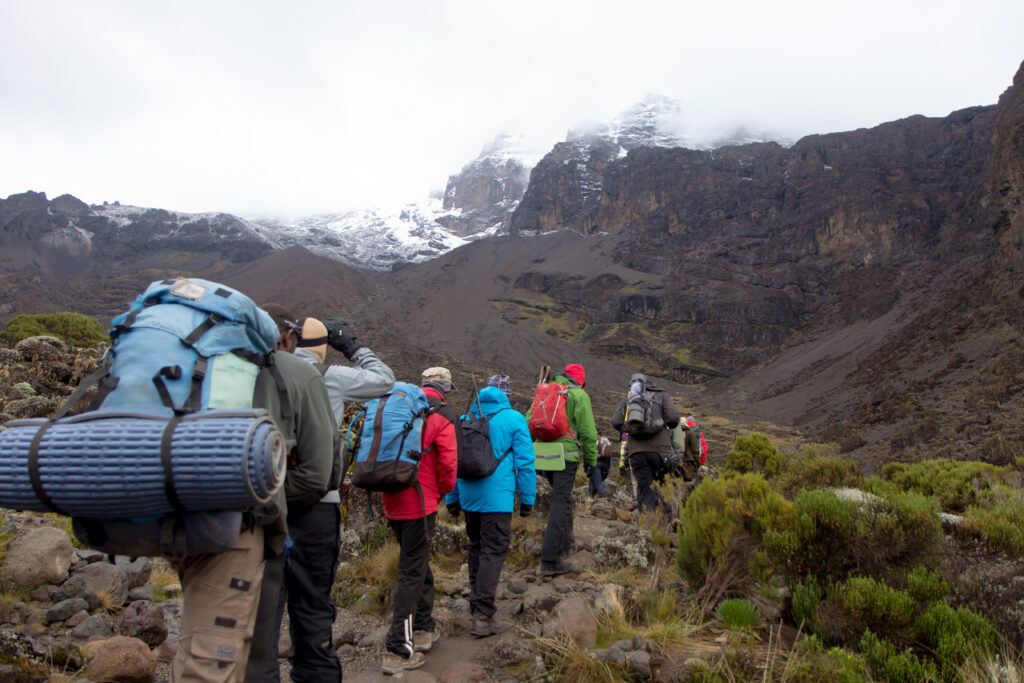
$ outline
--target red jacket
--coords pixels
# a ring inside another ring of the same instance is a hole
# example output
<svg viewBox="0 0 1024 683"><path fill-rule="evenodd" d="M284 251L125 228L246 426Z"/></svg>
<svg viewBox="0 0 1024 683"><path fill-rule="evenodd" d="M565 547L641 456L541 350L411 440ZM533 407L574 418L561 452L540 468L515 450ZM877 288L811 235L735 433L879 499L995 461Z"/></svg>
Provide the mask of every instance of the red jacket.
<svg viewBox="0 0 1024 683"><path fill-rule="evenodd" d="M401 491L381 493L384 510L388 519L396 520L417 519L437 512L439 500L455 488L457 468L457 446L456 427L447 418L432 412L426 419L422 433L421 452L423 456L418 469L418 478L423 494L422 502L415 487L411 486ZM423 387L426 396L446 400L445 396L431 387Z"/></svg>

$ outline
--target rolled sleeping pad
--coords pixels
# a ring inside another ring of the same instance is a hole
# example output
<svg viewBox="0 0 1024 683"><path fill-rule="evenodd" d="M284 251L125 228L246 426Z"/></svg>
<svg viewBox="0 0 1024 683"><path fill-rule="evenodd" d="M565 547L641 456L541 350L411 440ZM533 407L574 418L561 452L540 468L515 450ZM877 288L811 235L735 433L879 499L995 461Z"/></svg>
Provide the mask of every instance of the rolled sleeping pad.
<svg viewBox="0 0 1024 683"><path fill-rule="evenodd" d="M57 511L70 516L98 519L136 519L166 514L178 509L172 501L175 494L183 511L248 510L268 500L283 483L286 462L283 437L266 410L207 410L178 417L168 408L152 406L119 406L52 421L41 419L11 421L0 435L0 507L40 512ZM38 440L36 467L29 465L34 440ZM169 462L163 459L165 435L169 440Z"/></svg>

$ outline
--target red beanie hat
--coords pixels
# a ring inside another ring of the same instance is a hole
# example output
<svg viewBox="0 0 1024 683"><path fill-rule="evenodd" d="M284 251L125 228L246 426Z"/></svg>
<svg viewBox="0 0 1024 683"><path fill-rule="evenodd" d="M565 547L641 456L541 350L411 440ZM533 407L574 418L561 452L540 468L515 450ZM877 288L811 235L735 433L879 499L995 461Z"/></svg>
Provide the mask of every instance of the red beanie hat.
<svg viewBox="0 0 1024 683"><path fill-rule="evenodd" d="M585 371L582 365L578 364L570 364L565 366L564 371L565 375L575 380L581 387L585 387L586 382L585 377Z"/></svg>

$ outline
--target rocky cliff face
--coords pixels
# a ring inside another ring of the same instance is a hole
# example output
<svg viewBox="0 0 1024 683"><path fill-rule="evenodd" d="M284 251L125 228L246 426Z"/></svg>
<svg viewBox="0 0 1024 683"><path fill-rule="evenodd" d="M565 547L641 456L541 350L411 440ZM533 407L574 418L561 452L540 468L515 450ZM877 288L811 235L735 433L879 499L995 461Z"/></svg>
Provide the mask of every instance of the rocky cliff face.
<svg viewBox="0 0 1024 683"><path fill-rule="evenodd" d="M255 227L229 214L189 214L119 205L90 206L70 195L63 195L49 202L44 193L26 192L0 200L0 243L5 247L3 261L5 269L39 269L48 273L60 274L74 261L76 270L86 270L95 265L116 263L174 252L195 252L237 262L255 259L270 253L277 246Z"/></svg>
<svg viewBox="0 0 1024 683"><path fill-rule="evenodd" d="M486 231L493 231L502 224L516 207L523 196L529 176L529 160L519 148L519 137L509 134L502 134L484 148L478 158L463 167L460 172L449 177L443 200L443 209L451 213L438 217L438 222L459 236L468 237Z"/></svg>
<svg viewBox="0 0 1024 683"><path fill-rule="evenodd" d="M1021 312L1024 293L1020 286L1024 270L1024 63L1014 77L1013 86L1004 93L998 104L999 114L995 129L995 151L991 187L992 199L999 218L996 227L1000 251L997 263L996 282L997 291L1006 297L1008 310L1016 313L1017 324L1024 329L1024 316Z"/></svg>

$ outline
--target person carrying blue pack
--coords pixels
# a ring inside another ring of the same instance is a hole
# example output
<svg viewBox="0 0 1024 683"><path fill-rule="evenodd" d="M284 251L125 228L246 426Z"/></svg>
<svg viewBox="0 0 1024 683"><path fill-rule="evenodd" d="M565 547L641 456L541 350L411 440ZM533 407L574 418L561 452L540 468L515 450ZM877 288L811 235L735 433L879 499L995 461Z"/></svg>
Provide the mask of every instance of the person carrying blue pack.
<svg viewBox="0 0 1024 683"><path fill-rule="evenodd" d="M269 649L264 680L268 683L280 682L280 669L277 654L278 636L287 602L292 647L289 654L292 681L341 681L342 675L341 662L332 646L331 628L336 616L331 590L338 563L341 511L338 489L343 469L334 449L325 494L317 501L296 501L289 495L288 528L292 544L284 577L284 588L275 607L273 638L267 645ZM296 319L292 312L277 304L264 304L263 308L273 317L280 330L279 348L315 366L322 375L336 425L344 413L345 401L367 401L388 391L394 383L394 372L356 339L351 326L342 318L328 318L330 326L313 317ZM285 488L298 479L313 476L320 481L323 462L294 463L287 472ZM325 365L328 344L346 356L355 366Z"/></svg>
<svg viewBox="0 0 1024 683"><path fill-rule="evenodd" d="M447 509L454 517L464 510L466 517L466 529L469 537L468 558L470 589L469 601L474 620L470 633L476 637L486 637L500 632L503 627L496 619L495 596L502 568L510 546L511 522L517 489L520 503L519 514L523 517L530 516L536 495L536 476L533 445L526 420L522 414L512 409L507 395L499 387L489 386L480 391L477 400L472 402L471 416L487 418L491 451L498 464L490 475L480 479L458 478L456 487L446 498Z"/></svg>
<svg viewBox="0 0 1024 683"><path fill-rule="evenodd" d="M381 497L386 517L399 543L398 577L392 621L385 642L386 652L382 660L382 672L391 675L423 666L426 653L441 636L433 618L434 580L429 564L430 554L430 538L436 519L439 501L454 488L461 440L456 410L447 404L447 395L453 388L451 372L446 368L433 366L422 373L422 392L430 409L423 423L419 448L420 457L414 483L399 490L382 490Z"/></svg>

